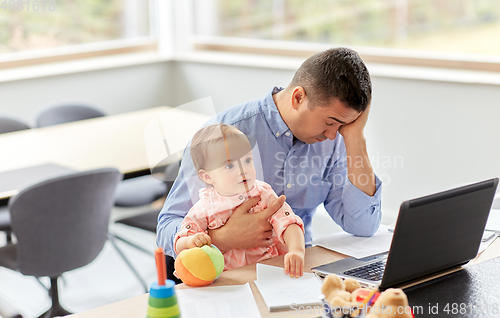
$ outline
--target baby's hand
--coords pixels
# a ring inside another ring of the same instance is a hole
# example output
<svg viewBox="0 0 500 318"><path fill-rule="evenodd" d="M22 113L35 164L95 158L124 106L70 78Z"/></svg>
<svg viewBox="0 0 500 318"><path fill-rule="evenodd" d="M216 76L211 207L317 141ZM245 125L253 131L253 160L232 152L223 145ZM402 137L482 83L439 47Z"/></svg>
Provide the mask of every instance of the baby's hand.
<svg viewBox="0 0 500 318"><path fill-rule="evenodd" d="M204 245L211 245L211 240L210 236L204 233L196 233L195 235L191 236L189 241L187 245L188 248L198 247L202 247Z"/></svg>
<svg viewBox="0 0 500 318"><path fill-rule="evenodd" d="M291 250L285 255L284 260L284 265L285 273L290 275L290 277L295 277L297 278L303 275L304 261L304 253L301 251L295 251Z"/></svg>

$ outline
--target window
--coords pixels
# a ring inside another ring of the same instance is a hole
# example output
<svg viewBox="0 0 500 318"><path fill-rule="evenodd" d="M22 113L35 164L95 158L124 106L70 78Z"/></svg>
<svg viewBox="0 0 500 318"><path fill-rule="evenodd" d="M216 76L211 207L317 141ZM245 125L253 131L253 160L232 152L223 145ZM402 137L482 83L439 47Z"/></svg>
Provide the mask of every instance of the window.
<svg viewBox="0 0 500 318"><path fill-rule="evenodd" d="M41 52L51 49L64 48L79 46L83 50L96 50L109 48L111 43L113 48L140 45L151 45L154 41L154 29L149 13L151 6L147 0L9 0L0 0L0 57L16 57L23 56L16 53ZM58 52L53 50L49 52ZM80 51L76 49L72 51Z"/></svg>
<svg viewBox="0 0 500 318"><path fill-rule="evenodd" d="M54 61L92 56L85 52L101 52L96 55L158 50L162 52L176 50L182 54L188 48L285 55L306 57L327 47L347 45L357 50L366 62L371 62L493 71L500 71L500 43L497 39L500 32L500 0L105 0L0 0L0 68L26 65L11 61L35 54L58 55ZM43 63L49 60L42 58L27 63Z"/></svg>
<svg viewBox="0 0 500 318"><path fill-rule="evenodd" d="M413 56L419 53L436 56L440 59L446 59L447 54L452 53L454 58L478 60L471 55L480 55L491 62L500 56L500 42L497 37L500 32L500 0L495 0L194 0L194 33L199 36L208 36L296 42L322 43L334 46L342 45L359 48L358 51L375 48L375 52L381 49L399 49L388 54L392 56L411 50ZM391 51L385 50L383 54Z"/></svg>

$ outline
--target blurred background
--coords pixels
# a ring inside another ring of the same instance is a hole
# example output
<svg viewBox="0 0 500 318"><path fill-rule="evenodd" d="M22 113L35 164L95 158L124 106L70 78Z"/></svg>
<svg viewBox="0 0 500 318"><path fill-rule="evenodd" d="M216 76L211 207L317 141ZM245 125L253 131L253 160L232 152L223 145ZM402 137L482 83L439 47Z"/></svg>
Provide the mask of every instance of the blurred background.
<svg viewBox="0 0 500 318"><path fill-rule="evenodd" d="M500 1L495 0L275 0L193 0L191 6L194 34L237 38L293 41L416 50L495 55L499 54L498 35L500 28ZM2 1L0 20L3 29L0 35L0 53L8 53L122 39L153 37L157 34L155 27L155 2L145 0L113 0L19 1Z"/></svg>

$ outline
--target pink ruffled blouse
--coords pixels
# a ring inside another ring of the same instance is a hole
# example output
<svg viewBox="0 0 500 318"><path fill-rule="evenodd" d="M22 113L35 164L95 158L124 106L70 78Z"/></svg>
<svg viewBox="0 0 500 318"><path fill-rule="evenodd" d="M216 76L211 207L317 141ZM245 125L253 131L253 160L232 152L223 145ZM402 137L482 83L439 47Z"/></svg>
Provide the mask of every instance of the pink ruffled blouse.
<svg viewBox="0 0 500 318"><path fill-rule="evenodd" d="M255 207L250 210L251 213L258 213L265 209L277 199L277 195L274 191L267 183L256 180L254 186L249 193L238 194L230 197L226 197L219 195L214 187L204 188L199 191L200 200L192 207L184 219L180 230L176 235L174 242L174 247L179 237L191 236L200 232L208 233L207 229L216 229L224 225L232 214L233 210L250 197L261 196L261 200ZM250 249L235 249L228 251L224 254L225 265L224 270L235 268L267 259L286 254L288 251L283 238L283 234L289 224L298 224L304 233L303 220L294 214L290 206L285 202L283 206L273 215L268 220L273 227L272 244L268 247L258 247Z"/></svg>

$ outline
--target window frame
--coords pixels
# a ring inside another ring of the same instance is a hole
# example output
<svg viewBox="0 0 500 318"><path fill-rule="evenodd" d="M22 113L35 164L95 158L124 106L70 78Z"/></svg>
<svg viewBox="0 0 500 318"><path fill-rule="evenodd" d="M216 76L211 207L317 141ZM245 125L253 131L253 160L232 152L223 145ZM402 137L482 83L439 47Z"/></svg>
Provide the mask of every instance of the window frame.
<svg viewBox="0 0 500 318"><path fill-rule="evenodd" d="M14 53L6 53L0 55L0 70L12 68L32 66L44 64L71 61L83 59L108 56L121 54L149 52L157 51L158 47L157 41L153 38L147 37L148 38L126 39L101 42L97 42L86 44L67 46L40 50L36 50Z"/></svg>
<svg viewBox="0 0 500 318"><path fill-rule="evenodd" d="M500 57L485 55L478 55L443 52L436 52L394 49L373 47L364 47L348 46L358 52L362 59L367 63L372 63L399 66L411 66L472 71L500 72ZM200 36L192 35L191 42L193 51L201 51L241 53L252 54L307 58L314 54L329 48L341 46L341 45L328 44L304 42L296 42L252 39L211 36Z"/></svg>

